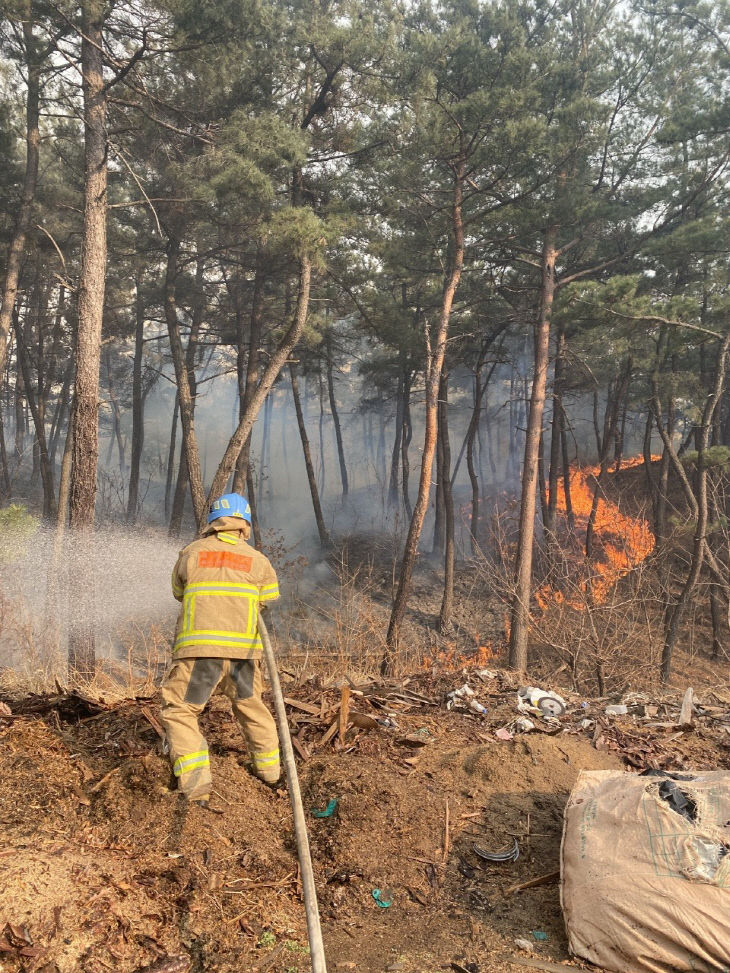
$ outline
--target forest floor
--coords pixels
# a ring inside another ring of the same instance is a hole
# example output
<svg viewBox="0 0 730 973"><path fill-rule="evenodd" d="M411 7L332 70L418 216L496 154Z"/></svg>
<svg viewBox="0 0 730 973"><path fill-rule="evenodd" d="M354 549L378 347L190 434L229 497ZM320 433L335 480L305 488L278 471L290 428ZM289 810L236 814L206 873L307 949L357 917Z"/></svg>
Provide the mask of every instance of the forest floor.
<svg viewBox="0 0 730 973"><path fill-rule="evenodd" d="M341 738L338 721L343 689L315 678L284 680L291 721L301 742L300 775L311 840L329 969L431 973L439 970L506 971L552 963L570 964L555 874L535 888L510 893L511 886L558 871L563 810L571 787L582 769L722 769L730 766L725 719L730 719L729 688L698 693L699 716L692 731L675 727L682 695L674 692L663 698L635 695L629 716L606 716L605 702L566 693L567 711L556 726L539 723L534 731L503 739L495 735L517 719L514 677L504 671L482 676L466 670L442 675L428 673L384 684L362 682L352 693L346 734ZM216 812L185 804L171 789L169 765L160 748L155 696L109 703L67 693L3 697L13 715L0 717L0 820L3 881L0 885L0 969L6 973L133 973L165 957L183 958L169 970L291 972L308 969L307 943L289 806L285 794L272 794L250 775L240 734L223 697L214 697L201 722L212 752ZM486 717L445 708L446 694L468 680L488 709ZM474 845L493 851L511 846L516 836L522 853L516 863L490 864L476 856ZM311 813L324 810L334 798L338 805L329 818Z"/></svg>

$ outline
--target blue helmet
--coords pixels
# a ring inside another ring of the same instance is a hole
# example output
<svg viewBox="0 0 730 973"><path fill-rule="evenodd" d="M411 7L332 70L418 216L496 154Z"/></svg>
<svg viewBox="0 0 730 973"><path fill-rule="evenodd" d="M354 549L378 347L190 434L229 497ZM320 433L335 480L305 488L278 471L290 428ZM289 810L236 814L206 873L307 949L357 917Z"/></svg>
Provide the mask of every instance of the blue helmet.
<svg viewBox="0 0 730 973"><path fill-rule="evenodd" d="M226 517L241 518L251 525L251 509L247 500L239 494L235 493L230 493L222 496L211 504L209 511L207 520L208 524L221 517Z"/></svg>

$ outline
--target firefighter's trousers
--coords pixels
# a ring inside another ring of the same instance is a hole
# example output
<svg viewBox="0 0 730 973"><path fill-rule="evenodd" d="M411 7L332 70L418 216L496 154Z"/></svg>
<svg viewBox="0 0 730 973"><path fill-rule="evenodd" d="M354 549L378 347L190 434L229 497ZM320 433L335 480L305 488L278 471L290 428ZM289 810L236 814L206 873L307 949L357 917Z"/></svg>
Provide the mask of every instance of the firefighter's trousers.
<svg viewBox="0 0 730 973"><path fill-rule="evenodd" d="M265 782L273 782L279 779L280 765L277 730L273 717L261 699L262 679L259 661L206 658L176 660L166 676L161 689L162 703L160 716L167 736L174 773L178 780L178 787L189 799L200 800L209 797L212 783L207 742L200 732L197 718L213 694L220 692L231 698L233 711L240 725L250 750L256 775Z"/></svg>

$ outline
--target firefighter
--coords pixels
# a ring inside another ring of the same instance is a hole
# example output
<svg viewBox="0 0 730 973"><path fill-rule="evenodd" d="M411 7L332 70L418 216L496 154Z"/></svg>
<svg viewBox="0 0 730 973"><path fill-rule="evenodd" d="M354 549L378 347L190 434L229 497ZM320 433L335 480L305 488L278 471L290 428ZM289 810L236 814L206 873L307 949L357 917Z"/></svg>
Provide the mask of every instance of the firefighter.
<svg viewBox="0 0 730 973"><path fill-rule="evenodd" d="M262 645L258 631L258 609L279 597L277 576L268 559L249 544L251 518L250 505L240 494L227 494L212 503L203 536L182 550L172 573L172 595L183 604L176 625L172 665L162 684L161 719L165 729L173 770L180 791L192 802L207 808L212 784L208 746L199 729L198 717L213 694L219 691L229 697L250 751L255 775L270 787L275 787L281 774L277 731L273 717L261 699L262 684L261 665Z"/></svg>

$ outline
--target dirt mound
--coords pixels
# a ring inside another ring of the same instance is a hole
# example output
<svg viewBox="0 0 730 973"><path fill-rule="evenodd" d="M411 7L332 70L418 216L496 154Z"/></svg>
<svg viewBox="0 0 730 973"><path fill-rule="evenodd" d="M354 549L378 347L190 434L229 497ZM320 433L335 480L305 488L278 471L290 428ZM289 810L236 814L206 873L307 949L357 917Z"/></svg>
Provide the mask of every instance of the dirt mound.
<svg viewBox="0 0 730 973"><path fill-rule="evenodd" d="M131 973L163 956L187 956L192 971L280 970L288 973L309 968L289 806L285 797L272 794L248 774L244 746L224 700L216 697L201 723L211 748L218 814L184 803L170 788L169 764L160 752L153 701L134 701L109 709L62 704L59 697L47 705L12 702L14 717L0 721L0 820L4 879L0 892L0 968L5 971L60 973ZM508 970L517 938L530 940L541 958L567 959L556 881L509 896L508 887L557 870L563 806L579 770L620 767L620 747L640 731L630 728L622 742L608 726L602 735L578 729L573 715L557 735L530 733L504 742L493 731L515 715L512 692L494 687L487 719L430 706L406 707L396 715L397 727L375 729L317 750L299 766L306 809L324 809L334 797L338 805L332 817L310 816L310 832L330 969L421 971L475 963L480 970ZM690 759L680 748L703 746L703 762L718 765L717 748L699 739L673 741L673 761L678 767ZM516 837L522 851L517 863L486 864L474 850L510 847ZM424 681L420 690L440 702L440 687Z"/></svg>

